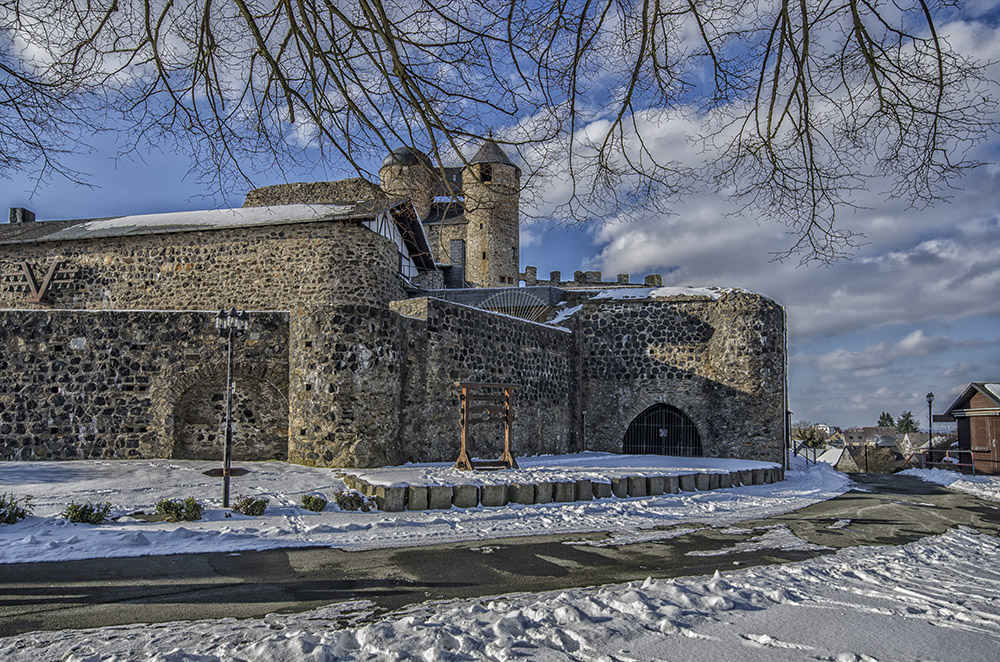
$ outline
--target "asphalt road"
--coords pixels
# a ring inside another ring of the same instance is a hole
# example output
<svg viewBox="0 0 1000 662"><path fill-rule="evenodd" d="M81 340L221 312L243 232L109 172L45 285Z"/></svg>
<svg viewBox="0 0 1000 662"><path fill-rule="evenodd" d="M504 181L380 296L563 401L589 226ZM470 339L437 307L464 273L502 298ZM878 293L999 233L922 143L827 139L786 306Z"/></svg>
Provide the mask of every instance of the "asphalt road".
<svg viewBox="0 0 1000 662"><path fill-rule="evenodd" d="M961 525L1000 536L1000 505L955 492L907 476L858 476L857 488L839 497L785 515L740 523L738 527L716 528L700 525L677 525L699 530L661 541L606 547L584 546L579 541L607 539L605 533L498 539L444 545L351 552L322 548L304 548L256 552L201 554L0 565L0 637L31 631L224 617L259 617L272 612L297 612L340 601L367 599L379 606L373 616L428 599L463 598L524 591L541 591L645 579L698 575L747 566L800 560L833 552L762 549L714 556L688 555L691 551L725 550L758 534L762 528L785 524L799 539L832 548L905 543Z"/></svg>

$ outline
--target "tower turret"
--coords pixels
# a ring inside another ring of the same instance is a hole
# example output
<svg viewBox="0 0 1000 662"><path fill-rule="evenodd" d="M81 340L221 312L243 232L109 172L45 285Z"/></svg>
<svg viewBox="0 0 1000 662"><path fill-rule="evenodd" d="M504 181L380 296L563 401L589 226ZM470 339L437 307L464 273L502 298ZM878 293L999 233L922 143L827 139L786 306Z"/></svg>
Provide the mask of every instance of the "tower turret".
<svg viewBox="0 0 1000 662"><path fill-rule="evenodd" d="M403 146L396 149L385 158L379 172L382 190L390 197L404 197L410 199L419 218L423 220L428 217L433 197L434 182L439 179L430 157L415 148Z"/></svg>
<svg viewBox="0 0 1000 662"><path fill-rule="evenodd" d="M469 161L463 172L462 181L467 229L466 281L482 287L489 287L517 285L519 272L519 199L521 170L493 140L488 140Z"/></svg>

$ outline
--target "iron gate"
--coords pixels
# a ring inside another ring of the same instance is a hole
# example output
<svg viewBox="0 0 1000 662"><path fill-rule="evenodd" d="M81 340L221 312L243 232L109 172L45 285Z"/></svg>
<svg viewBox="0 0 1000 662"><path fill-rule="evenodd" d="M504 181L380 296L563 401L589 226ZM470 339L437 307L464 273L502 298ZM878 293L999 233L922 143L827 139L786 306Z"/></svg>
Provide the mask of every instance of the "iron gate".
<svg viewBox="0 0 1000 662"><path fill-rule="evenodd" d="M703 455L701 440L696 426L692 420L681 411L668 405L658 404L644 411L635 418L627 430L623 442L623 453L628 454L653 454L677 456L698 457Z"/></svg>

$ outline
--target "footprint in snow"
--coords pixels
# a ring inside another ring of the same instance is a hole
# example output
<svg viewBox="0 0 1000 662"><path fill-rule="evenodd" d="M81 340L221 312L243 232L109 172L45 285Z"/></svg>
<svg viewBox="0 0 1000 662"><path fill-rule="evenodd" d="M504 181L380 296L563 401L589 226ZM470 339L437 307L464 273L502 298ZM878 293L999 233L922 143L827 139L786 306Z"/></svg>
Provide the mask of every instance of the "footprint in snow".
<svg viewBox="0 0 1000 662"><path fill-rule="evenodd" d="M740 636L750 645L755 645L761 647L768 647L798 650L815 650L814 648L806 645L790 643L778 640L766 634L741 634Z"/></svg>

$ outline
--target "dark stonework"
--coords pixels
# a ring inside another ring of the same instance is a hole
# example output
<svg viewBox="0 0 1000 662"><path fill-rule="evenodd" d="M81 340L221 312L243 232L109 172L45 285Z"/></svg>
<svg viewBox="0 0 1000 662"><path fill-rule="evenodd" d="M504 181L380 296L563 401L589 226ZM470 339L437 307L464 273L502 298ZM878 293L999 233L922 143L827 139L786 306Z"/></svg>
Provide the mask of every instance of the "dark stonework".
<svg viewBox="0 0 1000 662"><path fill-rule="evenodd" d="M471 381L514 384L520 386L515 392L514 455L568 452L573 425L571 393L574 367L572 336L564 330L523 321L431 298L420 298L397 303L392 308L409 317L403 324L401 335L405 353L402 367L405 398L401 415L401 429L406 438L401 461L444 461L458 458L460 419L458 381ZM497 458L503 447L502 426L498 423L474 426L469 451L480 458Z"/></svg>
<svg viewBox="0 0 1000 662"><path fill-rule="evenodd" d="M655 404L677 407L696 423L706 456L782 461L785 359L783 309L768 298L745 292L730 292L714 301L708 297L682 297L615 301L605 299L580 301L584 307L565 324L574 331L580 359L581 410L587 410L586 448L620 453L625 432L632 419Z"/></svg>
<svg viewBox="0 0 1000 662"><path fill-rule="evenodd" d="M68 459L163 457L221 457L226 346L214 326L214 313L115 311L0 311L0 459ZM239 459L270 459L287 453L287 316L280 313L253 313L250 332L237 341L238 361L235 372L237 395L234 411L234 456Z"/></svg>
<svg viewBox="0 0 1000 662"><path fill-rule="evenodd" d="M384 304L405 296L397 271L397 249L389 240L354 222L332 221L293 225L231 229L27 244L0 248L0 276L20 271L20 261L26 261L42 274L54 258L76 271L70 284L53 290L45 307L77 309L124 309L215 310L232 307L254 310L289 310L291 306L327 304L334 302ZM5 281L0 288L0 307L32 307L25 293Z"/></svg>

